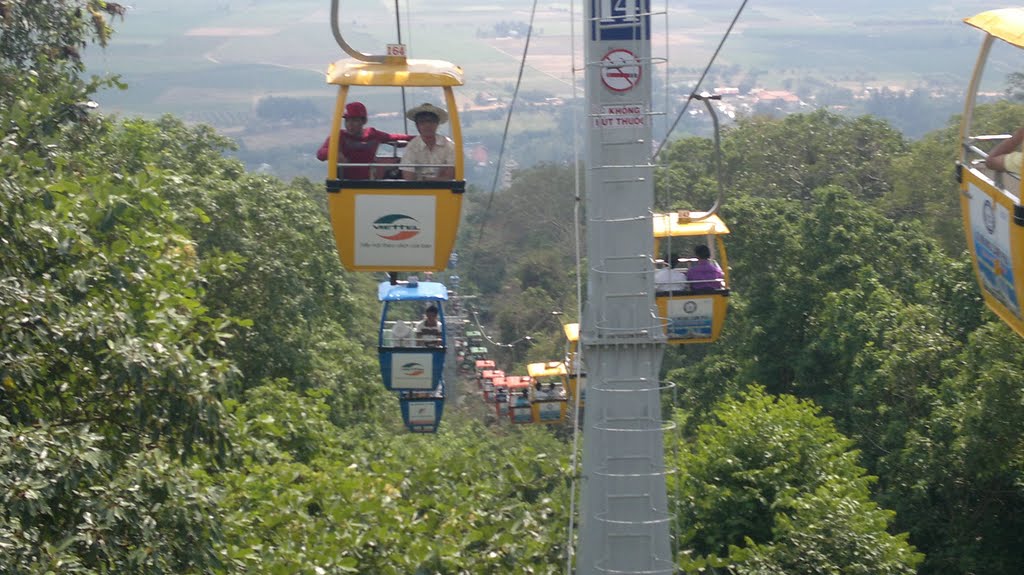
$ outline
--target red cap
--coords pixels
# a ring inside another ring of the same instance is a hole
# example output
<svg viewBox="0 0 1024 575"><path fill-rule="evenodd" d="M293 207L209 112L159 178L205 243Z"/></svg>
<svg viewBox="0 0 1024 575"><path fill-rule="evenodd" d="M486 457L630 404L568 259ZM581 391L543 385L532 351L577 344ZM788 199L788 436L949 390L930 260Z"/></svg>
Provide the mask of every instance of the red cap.
<svg viewBox="0 0 1024 575"><path fill-rule="evenodd" d="M346 105L343 117L346 118L367 118L367 110L364 104L360 102L351 102Z"/></svg>

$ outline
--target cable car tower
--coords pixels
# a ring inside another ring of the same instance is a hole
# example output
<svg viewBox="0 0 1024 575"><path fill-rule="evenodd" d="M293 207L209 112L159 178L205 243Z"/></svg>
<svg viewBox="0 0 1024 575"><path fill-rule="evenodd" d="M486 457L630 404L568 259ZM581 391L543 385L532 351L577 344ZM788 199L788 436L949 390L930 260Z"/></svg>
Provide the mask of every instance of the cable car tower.
<svg viewBox="0 0 1024 575"><path fill-rule="evenodd" d="M584 7L585 64L586 154L586 241L588 266L586 300L580 340L587 369L587 382L579 537L576 571L579 575L616 574L674 574L675 570L670 541L670 518L666 490L663 435L670 426L661 417L661 392L666 386L658 380L666 339L655 303L652 211L654 206L651 86L652 69L650 0L590 0Z"/></svg>

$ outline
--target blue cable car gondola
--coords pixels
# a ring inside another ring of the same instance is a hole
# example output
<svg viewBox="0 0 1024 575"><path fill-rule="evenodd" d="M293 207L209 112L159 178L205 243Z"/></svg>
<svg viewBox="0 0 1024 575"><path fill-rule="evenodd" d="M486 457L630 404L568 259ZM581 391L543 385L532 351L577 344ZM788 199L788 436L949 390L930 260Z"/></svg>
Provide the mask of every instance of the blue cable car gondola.
<svg viewBox="0 0 1024 575"><path fill-rule="evenodd" d="M399 393L399 399L403 420L409 431L417 433L433 433L437 431L443 412L445 397L444 383L443 379L436 390L424 392L420 391L404 391Z"/></svg>
<svg viewBox="0 0 1024 575"><path fill-rule="evenodd" d="M383 304L379 333L379 357L383 382L386 388L393 391L432 391L441 387L446 351L446 339L443 304L448 298L447 288L442 283L409 281L394 285L384 281L378 287L378 298ZM422 331L417 334L417 326L424 311L429 306L436 306L439 336L424 337Z"/></svg>

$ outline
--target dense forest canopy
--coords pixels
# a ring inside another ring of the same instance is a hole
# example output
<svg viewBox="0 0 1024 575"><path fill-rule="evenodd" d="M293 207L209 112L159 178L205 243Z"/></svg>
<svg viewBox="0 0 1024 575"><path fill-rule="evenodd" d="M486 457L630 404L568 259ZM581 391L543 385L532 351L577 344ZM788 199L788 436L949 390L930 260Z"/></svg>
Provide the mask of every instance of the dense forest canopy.
<svg viewBox="0 0 1024 575"><path fill-rule="evenodd" d="M211 129L167 117L154 121L103 117L82 104L107 80L86 78L78 55L84 43L109 41L120 6L98 0L0 1L0 411L0 571L13 574L74 573L564 573L572 471L568 431L486 425L473 409L452 405L437 436L406 436L376 370L374 279L342 271L336 258L320 183L253 175L225 154L234 144ZM1023 343L982 306L964 250L952 170L957 134L953 126L911 142L883 121L818 112L777 119L744 117L723 138L733 290L727 326L718 344L669 349L664 377L679 384L671 408L679 430L666 445L679 472L672 476L676 561L685 573L790 574L1016 574L1024 561ZM495 195L469 190L457 271L492 339L533 342L500 358L507 365L559 358L559 322L577 314L573 166L541 165L517 173L510 189ZM703 208L717 193L708 140L688 137L672 144L656 174L659 209ZM977 120L995 132L1024 123L1024 107L1004 102L979 111Z"/></svg>

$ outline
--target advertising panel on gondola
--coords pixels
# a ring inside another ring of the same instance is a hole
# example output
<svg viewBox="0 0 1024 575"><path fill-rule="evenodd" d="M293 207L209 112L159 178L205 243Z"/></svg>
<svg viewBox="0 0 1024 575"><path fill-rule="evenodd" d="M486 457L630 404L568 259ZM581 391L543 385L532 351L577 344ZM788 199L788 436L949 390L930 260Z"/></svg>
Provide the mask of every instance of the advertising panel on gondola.
<svg viewBox="0 0 1024 575"><path fill-rule="evenodd" d="M698 297L667 298L666 313L667 319L666 334L672 340L682 339L711 338L713 331L714 303L711 297Z"/></svg>
<svg viewBox="0 0 1024 575"><path fill-rule="evenodd" d="M436 200L432 197L414 197L395 195L360 195L355 198L355 247L354 256L356 265L375 265L398 268L411 268L430 269L434 264L436 237Z"/></svg>
<svg viewBox="0 0 1024 575"><path fill-rule="evenodd" d="M974 184L969 186L970 218L971 233L981 287L995 298L1017 318L1021 318L1021 312L1018 294L1016 290L1012 248L1010 234L1012 224L1012 216L1009 208L994 200Z"/></svg>

